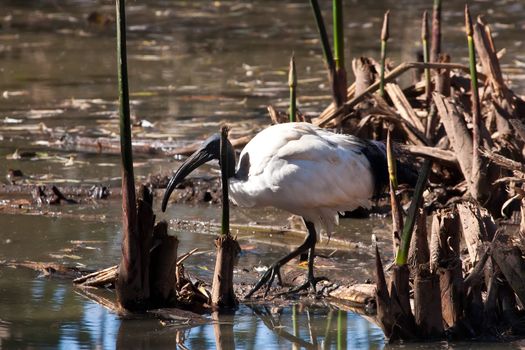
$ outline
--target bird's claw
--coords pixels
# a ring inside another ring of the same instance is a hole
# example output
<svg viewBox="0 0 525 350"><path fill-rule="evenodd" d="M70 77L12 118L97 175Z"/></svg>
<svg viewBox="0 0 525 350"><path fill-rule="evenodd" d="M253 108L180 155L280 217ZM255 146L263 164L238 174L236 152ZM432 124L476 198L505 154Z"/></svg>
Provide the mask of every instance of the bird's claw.
<svg viewBox="0 0 525 350"><path fill-rule="evenodd" d="M282 280L280 272L280 264L274 264L269 268L259 280L253 288L246 294L245 299L248 299L265 284L267 284L266 289L264 293L264 297L266 297L275 278L277 275L279 285L282 285Z"/></svg>

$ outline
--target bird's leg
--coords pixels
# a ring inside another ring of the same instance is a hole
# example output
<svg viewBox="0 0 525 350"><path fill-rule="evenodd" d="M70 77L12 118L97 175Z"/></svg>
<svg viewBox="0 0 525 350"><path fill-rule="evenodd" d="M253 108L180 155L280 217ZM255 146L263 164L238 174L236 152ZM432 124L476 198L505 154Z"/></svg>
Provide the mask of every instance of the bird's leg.
<svg viewBox="0 0 525 350"><path fill-rule="evenodd" d="M319 277L315 278L313 272L313 268L315 253L315 245L317 240L317 236L314 224L305 220L305 224L309 232L309 236L314 237L310 241L311 246L309 248L308 263L308 267L307 280L304 284L291 289L291 290L286 293L295 293L307 289L309 286L315 294L316 292L316 284L319 282L328 279L325 277Z"/></svg>
<svg viewBox="0 0 525 350"><path fill-rule="evenodd" d="M265 295L268 293L269 289L275 278L277 276L279 284L283 285L280 273L280 268L292 259L296 257L301 254L315 245L317 239L314 227L312 223L305 221L305 225L306 223L308 230L308 235L300 246L270 266L270 267L245 297L246 299L249 298L267 282L267 287ZM311 269L313 272L313 255L312 258L312 270L309 266L309 274ZM313 229L308 228L309 223Z"/></svg>

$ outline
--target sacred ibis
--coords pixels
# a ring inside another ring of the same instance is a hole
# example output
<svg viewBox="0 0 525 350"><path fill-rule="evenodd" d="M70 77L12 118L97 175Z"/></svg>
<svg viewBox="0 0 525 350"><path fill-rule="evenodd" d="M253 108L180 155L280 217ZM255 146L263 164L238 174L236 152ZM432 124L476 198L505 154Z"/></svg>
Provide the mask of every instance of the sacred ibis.
<svg viewBox="0 0 525 350"><path fill-rule="evenodd" d="M381 142L365 140L350 135L336 134L308 123L284 123L271 126L258 133L242 150L237 166L235 168L235 154L232 145L228 142L228 169L230 197L235 204L246 207L257 207L272 206L303 217L308 232L304 242L296 249L272 265L266 272L246 297L250 296L266 283L270 286L276 275L281 283L280 267L302 253L308 251L308 276L307 283L299 288L311 287L315 292L315 285L323 278L315 278L313 272L314 252L319 233L322 228L329 234L333 232L334 225L338 224L338 213L370 206L372 198L383 190L388 180L388 175L385 145ZM201 165L211 160L220 158L220 134L215 134L206 140L201 147L184 162L169 181L162 203L162 210L165 211L169 197L174 189L188 174ZM400 182L414 182L416 176L408 167L398 163L398 177Z"/></svg>

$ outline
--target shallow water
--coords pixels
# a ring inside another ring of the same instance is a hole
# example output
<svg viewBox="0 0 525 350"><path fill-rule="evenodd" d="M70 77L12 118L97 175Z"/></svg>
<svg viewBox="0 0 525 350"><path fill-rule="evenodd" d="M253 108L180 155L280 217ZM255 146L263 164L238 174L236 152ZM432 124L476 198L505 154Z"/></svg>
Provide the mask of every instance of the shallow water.
<svg viewBox="0 0 525 350"><path fill-rule="evenodd" d="M290 55L295 52L299 81L299 108L310 116L318 113L330 102L330 94L316 30L307 1L152 1L128 1L128 46L132 111L135 121L146 120L154 125L149 128L134 128L137 136L163 140L170 138L183 146L216 131L221 121L231 123L234 135L269 124L266 107L269 103L283 110L288 106L287 68ZM87 24L86 17L94 11L113 16L112 2L76 0L29 2L3 0L2 5L0 44L0 176L10 168L22 170L30 183L99 183L119 187L119 157L50 147L45 143L49 138L47 127L57 134L104 136L119 132L116 117L116 69L114 24ZM189 348L214 348L216 327L211 324L184 330L161 325L157 320L121 320L71 287L70 281L52 280L26 270L0 267L0 348L156 348L175 347L178 339ZM100 201L93 204L43 208L38 216L32 211L15 215L0 214L0 260L60 261L72 266L105 267L118 262L120 244L119 201ZM384 10L391 9L390 57L396 62L411 60L418 45L420 14L427 4L415 0L347 1L346 20L348 48L347 57L362 55L378 57L377 39ZM309 342L316 347L337 348L381 348L385 346L381 331L356 314L322 308L297 309L299 346ZM521 0L471 1L472 14L486 13L487 22L492 23L497 47L507 49L501 63L513 87L522 94L525 89L525 61L523 37L525 4ZM252 349L260 346L288 349L294 346L287 334L294 334L292 307L272 311L271 317L283 323L272 331L246 306L242 306L232 319L220 321L223 334L231 334L236 348ZM373 218L368 220L343 220L337 234L355 243L355 249L334 254L334 259L351 267L356 279L361 281L370 275L370 234L375 232L384 243L388 241L388 220ZM243 235L240 243L248 248L240 260L243 266L265 265L282 255L297 242L272 236L265 240ZM451 54L453 61L465 62L467 53L462 28L462 2L444 1L444 49ZM199 233L178 230L181 253L198 246L204 253L189 260L187 264L198 277L210 280L212 260L212 228ZM273 210L244 211L235 208L232 212L234 223L258 222L276 225L285 225L287 215ZM162 218L187 218L197 220L218 220L218 209L213 207L173 205ZM140 180L152 173L167 172L176 166L173 160L136 156L136 175ZM32 158L10 159L16 150L44 152ZM410 345L415 348L447 348L449 344ZM452 344L453 348L472 348L471 344ZM325 18L329 15L329 2L323 2ZM494 348L494 344L475 344L476 347Z"/></svg>

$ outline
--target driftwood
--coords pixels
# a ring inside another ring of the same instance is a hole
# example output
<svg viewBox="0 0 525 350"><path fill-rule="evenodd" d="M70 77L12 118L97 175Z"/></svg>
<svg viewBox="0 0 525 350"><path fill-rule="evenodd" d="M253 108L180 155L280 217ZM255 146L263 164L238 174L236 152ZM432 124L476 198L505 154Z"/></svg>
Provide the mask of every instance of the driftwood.
<svg viewBox="0 0 525 350"><path fill-rule="evenodd" d="M115 284L117 277L118 273L119 265L115 265L110 267L90 273L82 275L82 276L74 279L73 283L81 287L108 288L113 288ZM199 249L195 248L179 257L176 263L177 267L181 266L184 261L192 255ZM176 237L168 236L173 249L176 249L173 247ZM161 225L161 232L165 231L164 230L164 221ZM154 249L162 245L162 243L156 245ZM166 285L170 285L172 283L167 283ZM171 277L169 276L166 278L171 279ZM163 267L161 270L165 270ZM179 276L177 273L177 277Z"/></svg>
<svg viewBox="0 0 525 350"><path fill-rule="evenodd" d="M367 310L367 312L375 311L376 307L375 297L376 287L374 284L354 284L356 285L342 286L333 291L329 292L329 298L335 302L345 304L352 307L357 308L362 308Z"/></svg>

